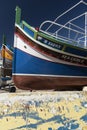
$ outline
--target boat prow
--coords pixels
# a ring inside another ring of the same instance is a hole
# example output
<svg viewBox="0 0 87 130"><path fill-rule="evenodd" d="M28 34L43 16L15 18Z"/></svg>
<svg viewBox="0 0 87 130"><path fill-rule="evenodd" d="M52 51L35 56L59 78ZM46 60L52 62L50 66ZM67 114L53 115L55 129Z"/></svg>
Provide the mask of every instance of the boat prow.
<svg viewBox="0 0 87 130"><path fill-rule="evenodd" d="M82 87L87 85L87 47L86 43L87 35L87 26L86 28L87 23L85 23L87 20L87 13L83 13L76 17L71 19L66 23L62 25L57 23L56 21L60 16L57 19L52 22L53 21L46 21L42 23L39 29L32 27L24 21L21 21L21 10L18 6L16 9L16 20L14 38L14 55L13 66L13 70L12 74L13 80L16 86L17 87L21 89L25 89L33 90L31 89L38 90L45 90L49 89L60 90L70 90L74 89L74 90L78 89L82 89ZM80 17L84 17L85 21L84 22L84 30L81 26L79 27L74 21L80 18ZM87 3L81 0L81 1L69 9L64 13L61 16L62 16L76 7L80 4L85 4L83 5L87 6ZM56 31L54 32L49 32L53 26L53 25L58 26L58 30L56 26ZM50 25L45 31L41 29L45 27L43 26L48 23L50 23ZM65 34L69 37L66 37L64 32L66 32L69 34ZM59 35L59 33L61 34L63 35ZM61 33L59 32L62 31Z"/></svg>

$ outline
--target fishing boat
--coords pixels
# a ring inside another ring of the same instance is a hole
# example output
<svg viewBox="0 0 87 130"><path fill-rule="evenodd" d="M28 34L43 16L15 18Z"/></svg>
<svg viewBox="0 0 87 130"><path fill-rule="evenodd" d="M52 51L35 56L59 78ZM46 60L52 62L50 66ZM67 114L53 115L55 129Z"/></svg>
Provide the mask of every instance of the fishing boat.
<svg viewBox="0 0 87 130"><path fill-rule="evenodd" d="M0 51L0 90L3 90L11 92L15 92L16 90L16 88L13 83L12 78L12 67L13 53L13 48L12 47L7 45L6 42L6 38L3 34L3 40L2 45Z"/></svg>
<svg viewBox="0 0 87 130"><path fill-rule="evenodd" d="M53 21L48 20L42 23L39 28L30 26L27 22L21 20L21 10L17 5L16 10L15 30L14 37L14 55L13 66L12 77L15 84L17 88L28 90L46 90L50 89L57 90L71 90L82 89L83 86L87 85L87 44L86 46L87 40L87 14L86 12L74 17L63 24L58 23L58 20L62 17L76 8L80 5L87 6L87 3L82 0L70 8L60 15ZM81 26L77 25L79 18L81 23L82 20L84 24L84 27L80 25Z"/></svg>
<svg viewBox="0 0 87 130"><path fill-rule="evenodd" d="M1 71L1 76L4 77L8 76L12 77L12 64L13 56L13 52L12 48L7 46L6 43L6 39L4 35L3 37L3 41L1 49L1 56L2 60Z"/></svg>

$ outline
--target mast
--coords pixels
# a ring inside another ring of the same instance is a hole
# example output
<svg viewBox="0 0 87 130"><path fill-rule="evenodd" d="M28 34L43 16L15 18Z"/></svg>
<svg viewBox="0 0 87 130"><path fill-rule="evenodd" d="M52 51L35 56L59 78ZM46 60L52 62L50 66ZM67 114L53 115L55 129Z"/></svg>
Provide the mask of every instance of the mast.
<svg viewBox="0 0 87 130"><path fill-rule="evenodd" d="M4 44L5 46L6 44L6 36L3 34L2 45Z"/></svg>
<svg viewBox="0 0 87 130"><path fill-rule="evenodd" d="M85 49L87 45L87 12L85 12Z"/></svg>
<svg viewBox="0 0 87 130"><path fill-rule="evenodd" d="M21 18L21 10L17 5L16 7L16 14L15 19L15 23L20 24Z"/></svg>
<svg viewBox="0 0 87 130"><path fill-rule="evenodd" d="M2 47L1 51L2 55L2 61L1 74L4 78L5 76L5 70L4 72L5 66L5 49L6 41L6 37L3 33L2 43Z"/></svg>
<svg viewBox="0 0 87 130"><path fill-rule="evenodd" d="M3 57L3 64L2 64L4 68L5 64L5 49L6 41L6 37L3 33L2 45L2 51L3 55L2 53Z"/></svg>

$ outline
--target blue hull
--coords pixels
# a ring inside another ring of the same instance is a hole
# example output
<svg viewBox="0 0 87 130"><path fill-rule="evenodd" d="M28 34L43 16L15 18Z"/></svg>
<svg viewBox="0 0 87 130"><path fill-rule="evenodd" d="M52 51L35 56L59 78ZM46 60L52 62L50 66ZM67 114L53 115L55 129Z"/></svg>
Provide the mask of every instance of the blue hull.
<svg viewBox="0 0 87 130"><path fill-rule="evenodd" d="M58 76L87 76L87 67L76 66L72 65L63 64L49 61L42 59L39 58L28 54L18 49L13 50L16 52L16 57L14 57L14 61L15 61L13 65L13 73L15 74L28 75L28 74L32 75L36 74L34 75L47 75L51 76L49 75Z"/></svg>

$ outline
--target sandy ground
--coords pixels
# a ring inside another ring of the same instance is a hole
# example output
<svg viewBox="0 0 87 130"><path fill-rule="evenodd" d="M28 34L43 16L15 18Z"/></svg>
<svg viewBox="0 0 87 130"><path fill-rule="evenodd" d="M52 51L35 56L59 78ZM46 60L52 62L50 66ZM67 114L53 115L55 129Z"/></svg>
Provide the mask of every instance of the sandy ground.
<svg viewBox="0 0 87 130"><path fill-rule="evenodd" d="M17 92L15 93L11 93L1 90L0 97L0 130L87 130L87 92L77 91L70 91L72 92L67 91L63 92L43 91L38 91L34 92L24 91L17 89Z"/></svg>

